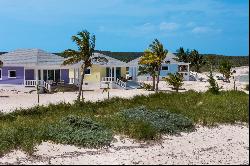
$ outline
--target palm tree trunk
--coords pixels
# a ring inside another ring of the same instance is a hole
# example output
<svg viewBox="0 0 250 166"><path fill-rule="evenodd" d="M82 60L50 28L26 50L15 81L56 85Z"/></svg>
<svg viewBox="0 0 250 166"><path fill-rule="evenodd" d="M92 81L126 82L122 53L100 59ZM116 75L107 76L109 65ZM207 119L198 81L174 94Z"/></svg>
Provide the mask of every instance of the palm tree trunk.
<svg viewBox="0 0 250 166"><path fill-rule="evenodd" d="M155 88L155 75L152 75L153 79L153 84L152 89L154 92Z"/></svg>
<svg viewBox="0 0 250 166"><path fill-rule="evenodd" d="M80 83L79 88L78 96L77 97L77 101L80 101L80 99L82 91L82 87L85 74L85 64L83 68L83 66L81 66L82 71Z"/></svg>
<svg viewBox="0 0 250 166"><path fill-rule="evenodd" d="M156 92L158 92L159 88L159 80L160 72L160 68L159 66L157 73L158 71L157 77L156 88Z"/></svg>

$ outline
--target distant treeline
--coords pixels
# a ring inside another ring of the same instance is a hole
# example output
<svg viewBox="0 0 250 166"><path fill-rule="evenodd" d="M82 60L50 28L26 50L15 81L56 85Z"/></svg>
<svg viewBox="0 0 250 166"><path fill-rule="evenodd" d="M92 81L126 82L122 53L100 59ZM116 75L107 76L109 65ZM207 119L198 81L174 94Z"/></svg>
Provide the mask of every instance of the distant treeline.
<svg viewBox="0 0 250 166"><path fill-rule="evenodd" d="M232 65L232 67L247 66L249 66L249 56L228 56L212 54L202 54L204 57L205 61L209 61L209 56L212 57L214 57L214 65L215 69L218 69L219 65L222 61L229 61ZM208 71L210 66L209 65L207 62L201 69L203 71Z"/></svg>
<svg viewBox="0 0 250 166"><path fill-rule="evenodd" d="M215 67L219 65L221 61L227 60L234 66L232 67L247 66L249 65L249 56L228 56L212 54L200 54L204 56L205 61L208 61L209 57L214 57L214 63ZM97 50L96 52L102 53L109 56L120 60L126 62L128 62L139 57L143 55L143 52L117 52L105 51L101 51ZM204 67L205 69L207 65L208 67L208 64L204 65Z"/></svg>

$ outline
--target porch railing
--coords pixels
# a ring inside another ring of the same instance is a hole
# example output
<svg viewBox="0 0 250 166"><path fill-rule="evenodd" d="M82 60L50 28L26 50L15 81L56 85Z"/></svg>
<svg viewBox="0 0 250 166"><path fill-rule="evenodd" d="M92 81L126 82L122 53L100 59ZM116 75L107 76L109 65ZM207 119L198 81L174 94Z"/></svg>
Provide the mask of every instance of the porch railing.
<svg viewBox="0 0 250 166"><path fill-rule="evenodd" d="M25 86L36 86L36 80L25 80Z"/></svg>
<svg viewBox="0 0 250 166"><path fill-rule="evenodd" d="M80 81L78 80L80 79L70 78L69 79L69 84L71 84L78 85Z"/></svg>
<svg viewBox="0 0 250 166"><path fill-rule="evenodd" d="M125 89L126 89L126 82L123 81L117 78L116 83L118 85Z"/></svg>
<svg viewBox="0 0 250 166"><path fill-rule="evenodd" d="M112 82L115 81L114 77L102 77L102 81L108 82Z"/></svg>
<svg viewBox="0 0 250 166"><path fill-rule="evenodd" d="M38 85L42 86L48 90L50 93L51 91L51 85L43 80L38 80ZM37 81L35 80L25 80L25 86L36 87L37 85Z"/></svg>

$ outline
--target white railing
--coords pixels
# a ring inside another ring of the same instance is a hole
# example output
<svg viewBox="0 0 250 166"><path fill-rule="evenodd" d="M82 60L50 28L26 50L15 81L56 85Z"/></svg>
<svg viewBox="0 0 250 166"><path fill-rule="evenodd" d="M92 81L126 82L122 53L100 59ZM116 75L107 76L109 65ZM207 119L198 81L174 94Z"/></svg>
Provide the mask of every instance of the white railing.
<svg viewBox="0 0 250 166"><path fill-rule="evenodd" d="M116 83L118 85L125 89L126 89L126 82L124 82L121 80L117 78Z"/></svg>
<svg viewBox="0 0 250 166"><path fill-rule="evenodd" d="M44 81L43 80L43 85L50 93L51 91L51 85L47 83Z"/></svg>
<svg viewBox="0 0 250 166"><path fill-rule="evenodd" d="M79 80L75 78L69 78L69 84L79 85L77 84L79 84Z"/></svg>
<svg viewBox="0 0 250 166"><path fill-rule="evenodd" d="M108 82L112 82L115 81L114 77L102 77L102 81Z"/></svg>
<svg viewBox="0 0 250 166"><path fill-rule="evenodd" d="M51 91L51 86L48 82L47 84L44 80L38 80L38 85L45 87L50 93ZM25 80L25 86L30 86L35 87L37 84L36 80Z"/></svg>
<svg viewBox="0 0 250 166"><path fill-rule="evenodd" d="M36 86L36 80L25 80L25 86Z"/></svg>

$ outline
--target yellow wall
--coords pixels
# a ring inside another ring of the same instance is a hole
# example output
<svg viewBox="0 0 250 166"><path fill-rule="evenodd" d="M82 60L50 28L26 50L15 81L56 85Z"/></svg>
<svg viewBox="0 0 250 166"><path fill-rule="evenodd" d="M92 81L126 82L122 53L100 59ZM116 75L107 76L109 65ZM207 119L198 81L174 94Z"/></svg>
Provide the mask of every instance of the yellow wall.
<svg viewBox="0 0 250 166"><path fill-rule="evenodd" d="M121 67L121 77L127 78L126 77L126 67Z"/></svg>
<svg viewBox="0 0 250 166"><path fill-rule="evenodd" d="M104 77L106 74L106 68L104 67L102 67L98 65L92 65L90 75L86 75L85 73L85 76L84 81L93 82L100 82L102 77Z"/></svg>
<svg viewBox="0 0 250 166"><path fill-rule="evenodd" d="M94 82L96 83L100 82L102 77L106 77L106 67L102 67L99 65L92 65L91 69L91 73L90 75L86 75L85 73L85 77L84 81L90 82ZM121 67L121 77L126 77L126 67ZM74 71L73 69L69 69L69 76L70 78L74 78Z"/></svg>

